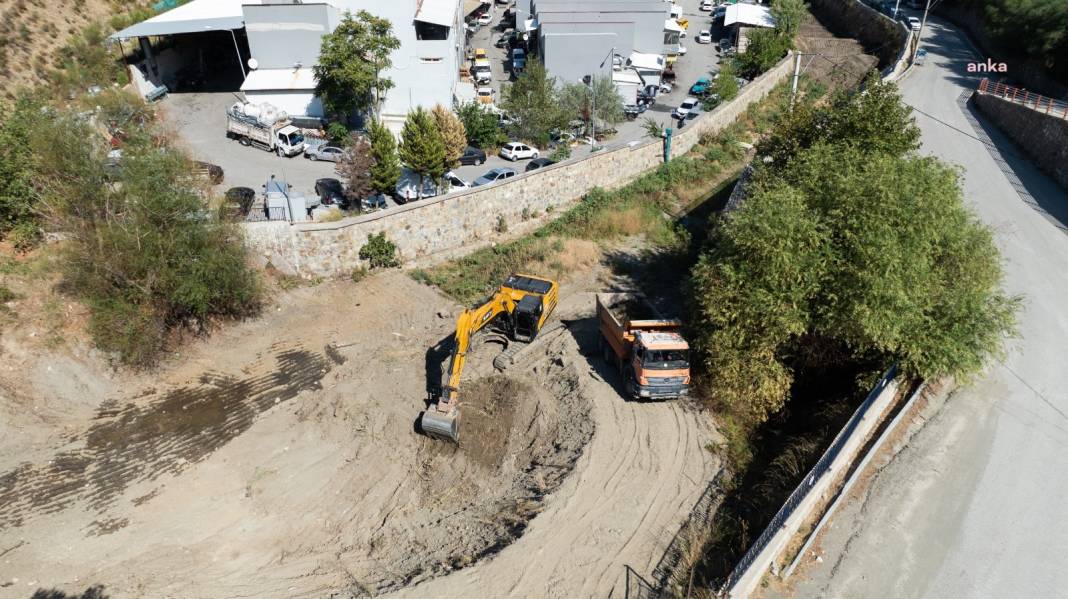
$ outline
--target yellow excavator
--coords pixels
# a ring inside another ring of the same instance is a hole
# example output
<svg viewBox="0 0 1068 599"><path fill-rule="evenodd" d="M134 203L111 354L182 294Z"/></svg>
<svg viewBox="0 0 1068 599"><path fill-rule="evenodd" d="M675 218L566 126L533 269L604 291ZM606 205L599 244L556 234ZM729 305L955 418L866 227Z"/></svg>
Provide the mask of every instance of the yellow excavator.
<svg viewBox="0 0 1068 599"><path fill-rule="evenodd" d="M512 274L504 281L496 292L485 301L462 312L458 318L449 365L443 376L440 392L420 418L420 429L432 437L459 442L460 407L459 384L472 338L476 333L492 323L514 341L525 343L533 341L558 303L558 284L554 281L530 275Z"/></svg>

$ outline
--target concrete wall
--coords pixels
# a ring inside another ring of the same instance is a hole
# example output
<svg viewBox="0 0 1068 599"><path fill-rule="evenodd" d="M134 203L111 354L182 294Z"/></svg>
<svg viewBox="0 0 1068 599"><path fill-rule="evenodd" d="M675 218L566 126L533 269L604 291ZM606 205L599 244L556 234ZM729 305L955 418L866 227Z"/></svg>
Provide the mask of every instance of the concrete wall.
<svg viewBox="0 0 1068 599"><path fill-rule="evenodd" d="M383 231L398 247L400 257L407 261L459 251L476 244L507 238L495 232L498 216L503 217L516 233L547 220L546 209L551 206L556 214L573 204L594 187L617 188L662 163L662 142L656 139L603 149L581 160L568 161L516 177L510 181L383 211L323 224L291 224L284 222L247 223L246 242L254 256L286 273L309 278L319 276L343 276L364 265L357 255L369 235ZM769 71L746 86L735 100L699 117L673 136L672 156L683 155L698 142L702 134L718 132L735 121L751 104L761 99L791 72L793 57L787 57ZM523 227L514 226L522 221L524 212L541 214Z"/></svg>
<svg viewBox="0 0 1068 599"><path fill-rule="evenodd" d="M1000 97L980 92L976 92L971 99L979 110L1019 145L1020 147L1042 170L1046 172L1068 191L1068 121L1060 117L1047 114Z"/></svg>
<svg viewBox="0 0 1068 599"><path fill-rule="evenodd" d="M540 43L543 63L548 73L562 83L580 83L585 75L608 77L612 72L612 61L604 61L614 46L617 52L626 57L631 53L630 41L626 35L618 35L615 29L626 29L631 24L625 23L603 24L588 24L587 31L575 32L585 24L559 24L555 23L542 26Z"/></svg>

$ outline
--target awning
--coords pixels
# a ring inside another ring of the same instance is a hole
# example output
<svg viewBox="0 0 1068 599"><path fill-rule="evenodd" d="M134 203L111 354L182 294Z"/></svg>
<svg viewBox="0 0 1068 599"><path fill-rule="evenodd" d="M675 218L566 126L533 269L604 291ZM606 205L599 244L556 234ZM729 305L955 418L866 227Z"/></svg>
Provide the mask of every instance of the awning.
<svg viewBox="0 0 1068 599"><path fill-rule="evenodd" d="M309 68L301 68L299 69L260 69L249 72L241 87L241 91L295 90L306 91L315 90L316 82L313 69Z"/></svg>
<svg viewBox="0 0 1068 599"><path fill-rule="evenodd" d="M667 31L682 32L684 29L678 23L675 19L665 19L664 29Z"/></svg>
<svg viewBox="0 0 1068 599"><path fill-rule="evenodd" d="M632 52L629 59L630 66L637 68L649 70L663 70L665 66L664 56L660 54Z"/></svg>
<svg viewBox="0 0 1068 599"><path fill-rule="evenodd" d="M452 27L456 21L455 16L455 12L458 7L458 3L453 0L420 0L415 16L415 20L447 27Z"/></svg>
<svg viewBox="0 0 1068 599"><path fill-rule="evenodd" d="M724 26L729 26L733 24L737 24L749 26L772 28L775 26L775 22L768 7L749 4L735 4L727 7L724 20Z"/></svg>
<svg viewBox="0 0 1068 599"><path fill-rule="evenodd" d="M482 0L464 0L463 7L463 13L465 16L469 15L483 6L490 3Z"/></svg>
<svg viewBox="0 0 1068 599"><path fill-rule="evenodd" d="M632 71L620 71L616 72L613 72L612 79L615 84L624 84L641 85L643 82L642 78Z"/></svg>
<svg viewBox="0 0 1068 599"><path fill-rule="evenodd" d="M244 26L243 4L260 4L262 0L193 0L188 3L126 28L111 35L110 39L122 39L146 36L157 36L210 31L222 31L239 29Z"/></svg>

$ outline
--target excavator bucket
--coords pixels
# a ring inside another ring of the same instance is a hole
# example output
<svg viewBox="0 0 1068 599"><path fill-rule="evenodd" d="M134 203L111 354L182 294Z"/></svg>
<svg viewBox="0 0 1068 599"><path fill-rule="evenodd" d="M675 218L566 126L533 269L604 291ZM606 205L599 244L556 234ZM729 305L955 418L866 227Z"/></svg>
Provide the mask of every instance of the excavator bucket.
<svg viewBox="0 0 1068 599"><path fill-rule="evenodd" d="M458 444L459 440L459 428L460 422L458 410L453 410L448 413L439 411L433 407L429 407L423 414L420 420L420 427L423 432L432 437L451 441Z"/></svg>

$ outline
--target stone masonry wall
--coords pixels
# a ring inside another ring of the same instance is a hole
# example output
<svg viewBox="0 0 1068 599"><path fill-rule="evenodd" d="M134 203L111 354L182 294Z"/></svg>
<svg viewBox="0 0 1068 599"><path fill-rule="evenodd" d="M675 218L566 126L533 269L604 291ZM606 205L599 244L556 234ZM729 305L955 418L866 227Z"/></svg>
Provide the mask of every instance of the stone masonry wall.
<svg viewBox="0 0 1068 599"><path fill-rule="evenodd" d="M862 44L867 52L879 56L879 69L886 69L897 62L907 42L908 34L901 24L894 21L885 15L857 0L811 0L811 10L816 17L836 35L854 38Z"/></svg>
<svg viewBox="0 0 1068 599"><path fill-rule="evenodd" d="M1057 116L1053 116L997 96L976 92L971 98L978 109L1020 146L1023 151L1035 161L1038 166L1056 180L1063 188L1068 189L1068 121Z"/></svg>
<svg viewBox="0 0 1068 599"><path fill-rule="evenodd" d="M568 161L529 173L522 173L509 181L446 196L442 196L387 210L322 224L275 222L246 223L246 244L253 256L263 264L269 263L282 272L307 278L344 276L363 265L357 254L370 235L383 231L397 246L400 257L407 261L445 254L491 240L504 240L514 236L496 232L499 216L512 226L521 222L524 215L540 214L524 227L514 227L517 232L550 218L549 207L556 213L576 202L594 187L610 189L624 185L663 162L663 141L649 139L599 151L581 160ZM732 123L751 105L764 97L791 72L792 57L788 57L743 88L736 99L700 116L673 135L671 156L681 156L697 144L702 134L718 132Z"/></svg>

